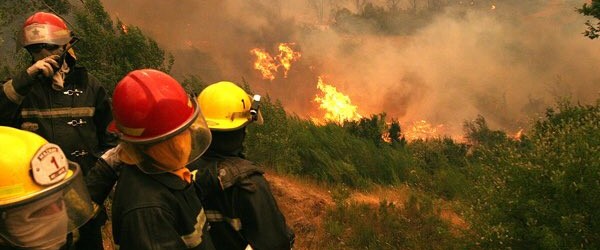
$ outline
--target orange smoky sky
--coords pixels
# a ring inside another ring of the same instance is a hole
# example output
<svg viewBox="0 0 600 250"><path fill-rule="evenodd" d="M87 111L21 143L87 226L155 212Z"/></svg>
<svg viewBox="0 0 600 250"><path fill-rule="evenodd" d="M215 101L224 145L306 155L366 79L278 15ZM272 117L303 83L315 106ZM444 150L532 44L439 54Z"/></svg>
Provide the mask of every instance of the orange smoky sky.
<svg viewBox="0 0 600 250"><path fill-rule="evenodd" d="M562 97L571 97L575 102L588 103L599 97L600 79L597 69L600 64L600 41L587 39L582 35L586 18L574 11L585 2L576 0L528 1L477 1L478 8L456 4L431 17L428 23L409 35L375 35L368 26L356 26L353 33L341 32L335 26L331 13L345 7L355 12L355 1L257 0L246 1L198 0L102 0L107 12L129 25L138 26L175 57L175 63L172 73L181 78L187 75L196 75L207 83L226 80L241 83L244 78L254 90L280 100L288 111L306 117L315 115L318 105L314 103L319 76L324 76L327 82L349 97L363 116L382 112L403 122L426 120L434 124L443 124L449 133L461 133L463 122L482 114L494 129L516 131ZM291 66L286 78L281 74L271 81L263 79L253 67L254 56L249 52L256 47L276 55L279 43L294 43L302 57ZM421 3L417 8L425 8L427 0ZM372 1L383 6L386 1Z"/></svg>

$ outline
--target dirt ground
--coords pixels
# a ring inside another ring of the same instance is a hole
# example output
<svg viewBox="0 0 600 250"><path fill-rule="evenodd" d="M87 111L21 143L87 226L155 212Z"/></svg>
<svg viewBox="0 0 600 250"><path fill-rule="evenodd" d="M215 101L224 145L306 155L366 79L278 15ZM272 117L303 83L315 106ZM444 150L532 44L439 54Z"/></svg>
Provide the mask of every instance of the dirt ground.
<svg viewBox="0 0 600 250"><path fill-rule="evenodd" d="M294 249L319 249L320 243L325 239L324 234L323 221L328 207L335 206L331 193L325 186L309 181L300 180L296 178L278 174L267 171L265 176L271 185L272 190L280 208L286 218L288 225L290 225L296 234L296 238ZM393 202L396 206L403 207L405 203L408 199L412 191L407 186L389 187L374 186L369 192L357 192L355 191L350 194L349 201L367 204L377 208L382 201ZM449 222L457 228L464 229L468 227L462 218L449 208L441 208L439 217Z"/></svg>
<svg viewBox="0 0 600 250"><path fill-rule="evenodd" d="M327 208L334 205L331 195L327 190L320 187L313 183L305 182L292 178L275 174L272 172L267 172L264 177L269 181L274 195L282 212L286 218L287 223L294 230L296 237L294 249L318 249L319 242L323 241L325 233L322 224Z"/></svg>

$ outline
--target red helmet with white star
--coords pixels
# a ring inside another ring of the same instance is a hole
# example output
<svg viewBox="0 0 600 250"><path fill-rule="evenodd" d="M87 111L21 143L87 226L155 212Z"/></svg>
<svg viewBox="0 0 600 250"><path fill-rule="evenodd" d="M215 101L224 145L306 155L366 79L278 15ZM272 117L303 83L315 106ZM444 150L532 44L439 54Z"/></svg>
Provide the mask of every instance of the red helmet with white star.
<svg viewBox="0 0 600 250"><path fill-rule="evenodd" d="M67 44L72 38L71 32L68 28L63 20L55 14L43 12L37 12L28 18L23 25L23 39L22 43L23 47L34 44L39 44L44 43L48 44L63 45Z"/></svg>

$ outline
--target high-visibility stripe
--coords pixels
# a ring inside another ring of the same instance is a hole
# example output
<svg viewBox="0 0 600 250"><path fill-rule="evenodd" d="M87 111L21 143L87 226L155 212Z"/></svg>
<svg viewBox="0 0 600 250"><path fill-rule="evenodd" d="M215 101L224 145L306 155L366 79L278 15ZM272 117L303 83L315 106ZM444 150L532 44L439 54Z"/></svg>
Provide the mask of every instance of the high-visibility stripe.
<svg viewBox="0 0 600 250"><path fill-rule="evenodd" d="M202 209L197 216L197 221L195 225L194 226L194 232L190 233L191 234L181 236L181 238L189 249L197 246L202 242L202 237L204 225L206 224L207 218L204 212L204 209Z"/></svg>
<svg viewBox="0 0 600 250"><path fill-rule="evenodd" d="M9 80L3 85L3 89L5 94L8 98L10 100L14 103L19 104L24 100L24 96L21 95L17 93L13 85L12 79L10 80Z"/></svg>
<svg viewBox="0 0 600 250"><path fill-rule="evenodd" d="M206 216L209 222L223 221L223 216L219 211L215 210L206 210Z"/></svg>
<svg viewBox="0 0 600 250"><path fill-rule="evenodd" d="M48 118L71 117L92 117L95 111L95 107L77 107L73 108L64 108L42 109L23 109L21 112L21 116L24 118Z"/></svg>
<svg viewBox="0 0 600 250"><path fill-rule="evenodd" d="M206 212L206 216L209 222L220 222L224 221L228 223L232 226L235 231L240 231L242 227L241 220L238 218L231 218L223 216L219 211L215 210L207 210Z"/></svg>

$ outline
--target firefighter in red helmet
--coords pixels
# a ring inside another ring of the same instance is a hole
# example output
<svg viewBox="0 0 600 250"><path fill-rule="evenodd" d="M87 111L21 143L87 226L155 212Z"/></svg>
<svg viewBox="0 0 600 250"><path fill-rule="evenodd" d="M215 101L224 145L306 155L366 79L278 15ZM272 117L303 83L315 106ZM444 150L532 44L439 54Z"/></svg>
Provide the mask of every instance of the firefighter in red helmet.
<svg viewBox="0 0 600 250"><path fill-rule="evenodd" d="M84 68L76 65L76 58L72 46L78 40L62 18L54 14L45 12L37 12L27 18L22 27L21 45L31 54L32 63L0 86L0 125L13 127L33 132L60 146L69 160L78 163L85 176L102 152L114 146L114 136L106 133L106 129L113 117L107 93L103 86ZM100 227L105 221L106 216L102 209L99 214L80 229L79 236L76 246L80 249L103 249Z"/></svg>
<svg viewBox="0 0 600 250"><path fill-rule="evenodd" d="M114 195L112 213L113 236L120 249L213 249L204 212L189 170L185 167L187 163L196 159L206 150L211 140L211 135L195 99L189 97L179 83L165 72L149 69L131 71L116 86L113 97L114 121L108 128L118 134L120 140L117 152L119 161L125 164L121 167Z"/></svg>

